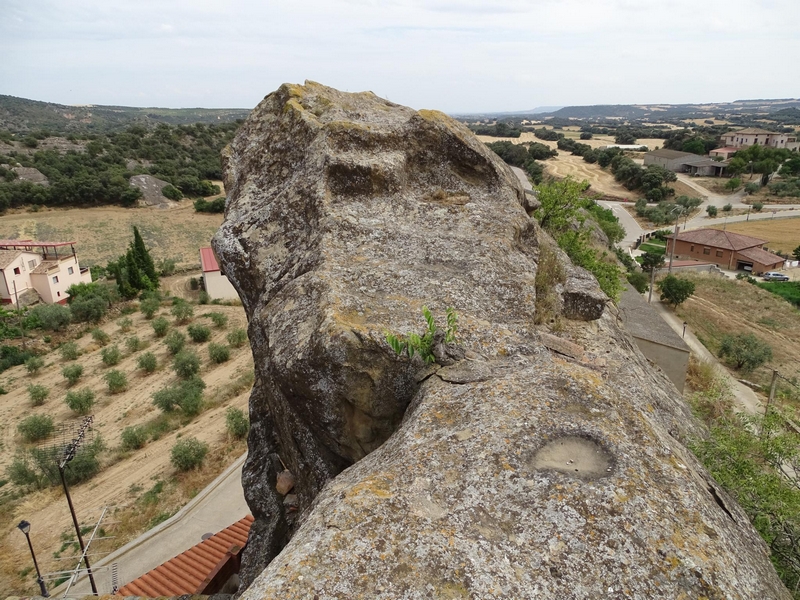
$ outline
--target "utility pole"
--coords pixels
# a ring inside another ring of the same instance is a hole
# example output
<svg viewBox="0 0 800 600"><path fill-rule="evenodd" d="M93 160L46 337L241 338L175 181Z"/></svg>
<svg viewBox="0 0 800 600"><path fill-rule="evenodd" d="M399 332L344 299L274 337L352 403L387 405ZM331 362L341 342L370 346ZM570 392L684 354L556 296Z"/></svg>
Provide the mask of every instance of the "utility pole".
<svg viewBox="0 0 800 600"><path fill-rule="evenodd" d="M86 430L91 424L93 420L93 416L87 416L79 430L77 437L72 440L65 448L62 460L58 464L59 473L70 511L75 529L80 548L83 554L83 559L85 563L93 594L97 596L98 592L86 551L79 524L71 498L65 476L65 468L68 463L75 458L78 448L83 440Z"/></svg>
<svg viewBox="0 0 800 600"><path fill-rule="evenodd" d="M648 303L651 303L652 298L652 294L654 283L655 272L656 270L655 266L652 266L651 269L650 283L648 299Z"/></svg>
<svg viewBox="0 0 800 600"><path fill-rule="evenodd" d="M674 235L672 241L670 249L670 256L668 272L671 273L673 262L674 252L678 234L678 221L676 218Z"/></svg>

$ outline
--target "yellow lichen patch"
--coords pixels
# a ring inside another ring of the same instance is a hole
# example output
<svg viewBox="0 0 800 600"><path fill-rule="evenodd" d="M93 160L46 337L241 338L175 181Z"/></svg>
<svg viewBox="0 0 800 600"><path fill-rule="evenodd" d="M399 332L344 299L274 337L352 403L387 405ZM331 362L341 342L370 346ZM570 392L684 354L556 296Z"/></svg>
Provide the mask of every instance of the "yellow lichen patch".
<svg viewBox="0 0 800 600"><path fill-rule="evenodd" d="M388 474L377 474L360 482L346 492L346 498L355 498L359 496L371 496L386 499L392 497L391 486L395 476Z"/></svg>

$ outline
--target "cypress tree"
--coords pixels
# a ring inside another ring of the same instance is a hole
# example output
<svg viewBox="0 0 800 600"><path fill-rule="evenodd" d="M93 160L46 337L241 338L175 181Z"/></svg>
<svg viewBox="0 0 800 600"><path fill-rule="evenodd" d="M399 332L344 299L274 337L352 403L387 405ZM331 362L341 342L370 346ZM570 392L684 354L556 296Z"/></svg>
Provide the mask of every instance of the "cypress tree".
<svg viewBox="0 0 800 600"><path fill-rule="evenodd" d="M131 248L137 266L140 273L146 277L150 284L148 287L154 289L158 287L158 274L151 256L150 255L139 232L138 227L133 226L134 236L134 240Z"/></svg>

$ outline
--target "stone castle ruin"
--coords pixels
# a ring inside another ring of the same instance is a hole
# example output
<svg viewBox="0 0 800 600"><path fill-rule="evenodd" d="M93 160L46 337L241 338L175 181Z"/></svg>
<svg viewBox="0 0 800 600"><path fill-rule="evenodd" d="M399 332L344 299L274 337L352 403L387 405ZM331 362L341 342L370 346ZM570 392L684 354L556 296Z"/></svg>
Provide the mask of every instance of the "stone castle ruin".
<svg viewBox="0 0 800 600"><path fill-rule="evenodd" d="M532 208L513 172L463 126L436 111L414 111L366 93L349 94L311 82L282 86L264 99L247 120L224 155L228 198L225 222L212 241L223 270L238 291L247 313L257 376L249 405L252 423L243 486L255 519L243 566L243 599L348 598L789 598L769 561L767 548L742 512L683 445L690 437L703 434L673 384L644 359L592 277L559 255L567 280L556 289L565 324L556 336L536 324L535 282L544 235L525 209ZM447 307L458 313L456 342L435 341L432 363L394 353L386 334L424 333L423 305L443 328ZM287 469L294 477L294 487L285 484Z"/></svg>

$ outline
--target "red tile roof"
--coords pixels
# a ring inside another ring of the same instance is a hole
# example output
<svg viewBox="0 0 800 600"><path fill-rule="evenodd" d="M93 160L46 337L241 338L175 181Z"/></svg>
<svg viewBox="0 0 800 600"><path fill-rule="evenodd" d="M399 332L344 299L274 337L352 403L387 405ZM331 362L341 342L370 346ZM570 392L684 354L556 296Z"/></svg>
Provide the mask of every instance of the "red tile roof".
<svg viewBox="0 0 800 600"><path fill-rule="evenodd" d="M765 266L773 266L779 264L783 265L784 259L761 248L749 248L738 252L739 255Z"/></svg>
<svg viewBox="0 0 800 600"><path fill-rule="evenodd" d="M763 245L767 241L765 240L744 235L716 229L697 229L699 230L685 231L678 234L678 240L712 247L738 251ZM671 239L675 235L668 235L667 237Z"/></svg>
<svg viewBox="0 0 800 600"><path fill-rule="evenodd" d="M198 593L200 587L232 548L236 546L235 554L246 544L251 525L254 519L251 514L242 519L122 587L118 590L117 595L124 596L140 596L152 598L164 596L173 596Z"/></svg>
<svg viewBox="0 0 800 600"><path fill-rule="evenodd" d="M211 247L200 248L200 255L202 271L206 272L221 271L215 255Z"/></svg>

